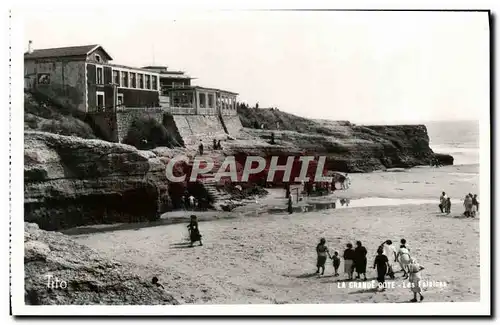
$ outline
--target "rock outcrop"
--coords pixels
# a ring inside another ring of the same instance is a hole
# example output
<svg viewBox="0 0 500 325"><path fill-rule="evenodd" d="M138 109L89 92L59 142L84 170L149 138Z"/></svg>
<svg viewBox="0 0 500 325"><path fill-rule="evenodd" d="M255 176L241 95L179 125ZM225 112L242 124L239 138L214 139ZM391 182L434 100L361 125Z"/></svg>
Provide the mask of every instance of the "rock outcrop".
<svg viewBox="0 0 500 325"><path fill-rule="evenodd" d="M273 109L261 109L239 108L238 112L245 128L240 134L242 138L247 138L246 142L241 145L237 142L231 144L229 149L232 154L244 154L248 152L265 156L269 154L287 155L300 153L304 155L327 156L326 169L344 172L367 172L389 168L406 168L421 165L428 165L435 159L443 165L453 164L453 157L445 154L435 154L429 146L429 139L425 125L355 125L345 121L310 120ZM273 136L276 145L269 145ZM251 138L260 140L252 143Z"/></svg>
<svg viewBox="0 0 500 325"><path fill-rule="evenodd" d="M127 265L103 258L93 250L72 240L67 236L59 233L40 230L36 224L30 223L25 223L24 245L25 249L25 304L30 305L86 305L91 304L114 305L151 305L166 304L175 305L180 303L164 289L151 284L151 279L143 279L127 271Z"/></svg>
<svg viewBox="0 0 500 325"><path fill-rule="evenodd" d="M98 140L88 140L42 132L27 132L25 135L24 165L25 221L35 222L43 229L50 230L61 229L84 225L155 220L171 206L164 163L151 151L140 151L131 146Z"/></svg>

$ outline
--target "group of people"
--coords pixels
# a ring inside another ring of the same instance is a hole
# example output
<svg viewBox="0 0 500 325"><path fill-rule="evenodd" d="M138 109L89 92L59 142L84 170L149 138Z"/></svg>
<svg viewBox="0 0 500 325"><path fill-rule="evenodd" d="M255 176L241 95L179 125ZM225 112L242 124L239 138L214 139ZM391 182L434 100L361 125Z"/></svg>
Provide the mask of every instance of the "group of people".
<svg viewBox="0 0 500 325"><path fill-rule="evenodd" d="M204 211L208 210L209 206L208 198L204 197L196 197L191 194L187 193L181 197L180 202L180 207L184 210L193 211L197 210L198 211Z"/></svg>
<svg viewBox="0 0 500 325"><path fill-rule="evenodd" d="M470 193L465 196L464 201L464 209L465 207L464 216L474 218L478 212L479 210L479 203L478 199L477 194L472 195L471 193Z"/></svg>
<svg viewBox="0 0 500 325"><path fill-rule="evenodd" d="M479 203L477 194L472 194L470 193L465 196L463 203L465 209L464 214L467 218L468 217L474 218L479 210ZM451 200L449 196L443 191L440 197L439 210L443 213L450 214L451 210Z"/></svg>
<svg viewBox="0 0 500 325"><path fill-rule="evenodd" d="M222 150L221 140L218 140L218 141L215 139L213 139L213 149L216 150Z"/></svg>
<svg viewBox="0 0 500 325"><path fill-rule="evenodd" d="M401 238L400 247L397 251L390 239L385 241L377 248L377 254L374 259L373 267L377 272L377 280L382 290L385 290L384 283L387 275L393 280L395 276L394 264L398 262L403 272L403 278L409 280L414 297L411 301L416 302L418 293L422 301L423 297L419 283L421 279L419 271L425 269L417 263L416 260L411 258L409 249L406 246L406 240ZM359 279L363 276L363 280L366 281L367 257L367 249L362 245L361 241L357 241L354 249L352 243L347 243L346 248L343 253L344 265L344 273L348 275L348 280ZM319 243L316 247L317 257L317 268L316 273L324 276L326 262L328 257L333 261L334 272L334 276L339 276L338 272L341 262L338 251L334 251L333 256L327 247L325 238L321 238ZM358 273L354 279L354 272Z"/></svg>

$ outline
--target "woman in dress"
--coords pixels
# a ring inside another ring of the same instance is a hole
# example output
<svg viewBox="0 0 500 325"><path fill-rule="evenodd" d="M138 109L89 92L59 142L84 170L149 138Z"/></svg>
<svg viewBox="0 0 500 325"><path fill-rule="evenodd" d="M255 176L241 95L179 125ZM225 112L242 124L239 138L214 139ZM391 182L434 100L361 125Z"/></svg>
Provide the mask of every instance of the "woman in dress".
<svg viewBox="0 0 500 325"><path fill-rule="evenodd" d="M325 264L328 256L329 257L331 258L328 248L325 244L326 242L325 238L321 238L319 243L316 248L317 256L317 269L316 273L320 274L320 269L322 269L321 271L321 275L324 275L325 269Z"/></svg>
<svg viewBox="0 0 500 325"><path fill-rule="evenodd" d="M198 241L200 242L200 246L202 246L202 239L201 241L202 236L200 233L198 225L197 218L195 215L191 215L191 220L188 226L189 233L191 245L192 247L194 243Z"/></svg>
<svg viewBox="0 0 500 325"><path fill-rule="evenodd" d="M409 264L408 267L409 276L410 288L414 295L414 296L412 300L409 301L413 302L417 302L417 293L420 297L420 301L424 300L424 296L421 294L422 290L420 284L421 278L420 271L424 269L425 268L420 265L419 265L415 259L411 259Z"/></svg>
<svg viewBox="0 0 500 325"><path fill-rule="evenodd" d="M384 282L385 284L385 274L386 276L388 269L389 271L389 262L388 257L384 254L384 250L382 246L378 248L377 253L378 254L375 258L373 268L378 270L377 271L377 280L380 288L381 287L382 287L382 291L385 291Z"/></svg>
<svg viewBox="0 0 500 325"><path fill-rule="evenodd" d="M344 252L343 256L344 260L344 272L348 274L348 279L351 280L353 279L354 261L355 253L353 249L353 247L351 243L347 243L347 248Z"/></svg>
<svg viewBox="0 0 500 325"><path fill-rule="evenodd" d="M398 252L396 256L397 260L399 263L403 272L404 272L403 277L404 278L408 277L408 274L407 269L411 259L409 251L405 244L401 244Z"/></svg>
<svg viewBox="0 0 500 325"><path fill-rule="evenodd" d="M354 263L356 269L357 275L356 279L360 279L360 275L363 274L364 279L366 282L366 275L367 257L366 259L367 251L366 249L359 240L358 242L357 240L356 245Z"/></svg>

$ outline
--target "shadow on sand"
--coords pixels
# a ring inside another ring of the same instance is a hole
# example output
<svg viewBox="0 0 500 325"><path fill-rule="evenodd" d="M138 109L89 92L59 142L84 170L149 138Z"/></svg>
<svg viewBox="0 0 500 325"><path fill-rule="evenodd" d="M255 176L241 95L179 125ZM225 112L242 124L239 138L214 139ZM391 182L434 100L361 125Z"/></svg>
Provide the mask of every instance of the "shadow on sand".
<svg viewBox="0 0 500 325"><path fill-rule="evenodd" d="M170 248L176 249L187 248L194 248L192 247L190 242L178 242L180 243L175 243L170 245Z"/></svg>
<svg viewBox="0 0 500 325"><path fill-rule="evenodd" d="M354 294L371 293L375 293L379 291L377 286L376 288L375 286L375 288L365 289L358 290L356 291L350 292L347 294Z"/></svg>

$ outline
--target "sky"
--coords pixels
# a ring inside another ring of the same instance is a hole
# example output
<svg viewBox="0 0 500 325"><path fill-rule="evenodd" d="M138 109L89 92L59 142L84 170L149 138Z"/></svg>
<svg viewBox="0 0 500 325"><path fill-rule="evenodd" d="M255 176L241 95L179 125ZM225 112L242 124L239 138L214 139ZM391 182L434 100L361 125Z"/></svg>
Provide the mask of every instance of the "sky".
<svg viewBox="0 0 500 325"><path fill-rule="evenodd" d="M79 7L74 9L20 11L12 13L22 15L26 48L29 40L33 41L33 48L42 48L91 44L101 44L113 58L114 63L140 67L153 64L167 66L173 70L181 70L196 78L193 84L238 92L240 100L252 105L259 101L259 107L272 107L304 117L351 121L357 123L413 123L436 120L476 120L478 110L489 110L489 30L487 13L461 12L342 12L336 11L175 11L160 7L143 6L148 9L130 8L108 10Z"/></svg>

